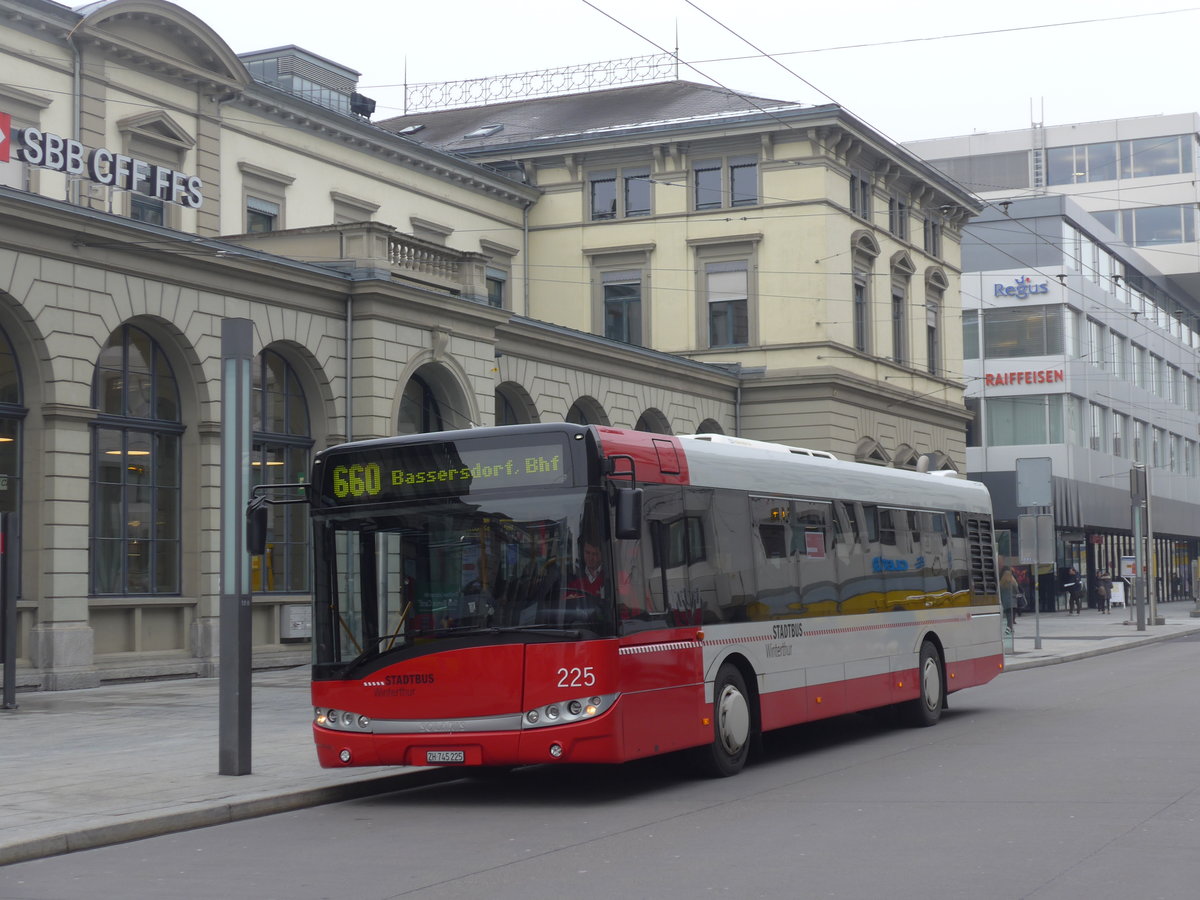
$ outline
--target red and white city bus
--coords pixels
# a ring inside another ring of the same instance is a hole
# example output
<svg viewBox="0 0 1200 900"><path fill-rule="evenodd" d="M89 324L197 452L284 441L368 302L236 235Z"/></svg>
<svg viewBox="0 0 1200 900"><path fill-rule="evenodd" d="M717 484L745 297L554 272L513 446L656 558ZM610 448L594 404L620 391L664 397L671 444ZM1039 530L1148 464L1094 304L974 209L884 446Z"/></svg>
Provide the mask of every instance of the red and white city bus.
<svg viewBox="0 0 1200 900"><path fill-rule="evenodd" d="M344 444L317 454L311 483L315 565L313 700L316 749L322 766L403 765L507 766L559 762L614 763L691 747L703 768L718 776L739 772L756 735L774 728L895 704L917 724L935 724L949 693L991 680L1003 669L1001 627L989 496L982 485L944 474L903 471L840 461L827 454L719 436L669 436L592 426L541 424L434 433Z"/></svg>

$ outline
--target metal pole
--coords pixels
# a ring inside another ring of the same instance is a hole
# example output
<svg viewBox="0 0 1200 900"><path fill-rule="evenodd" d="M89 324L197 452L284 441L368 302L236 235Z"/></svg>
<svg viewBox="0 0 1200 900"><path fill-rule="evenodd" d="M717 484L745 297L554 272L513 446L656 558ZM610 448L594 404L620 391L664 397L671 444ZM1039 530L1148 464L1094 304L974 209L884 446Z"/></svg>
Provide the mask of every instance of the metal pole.
<svg viewBox="0 0 1200 900"><path fill-rule="evenodd" d="M248 554L245 545L245 514L249 493L250 447L250 402L253 323L247 319L224 319L222 323L221 539L219 659L219 773L223 775L243 775L251 772L251 652L252 628Z"/></svg>
<svg viewBox="0 0 1200 900"><path fill-rule="evenodd" d="M1152 469L1147 465L1146 470L1146 483L1144 509L1147 549L1147 564L1149 568L1162 570L1160 566L1155 566L1156 555L1154 548L1154 538L1151 501L1152 495ZM1149 623L1156 625L1165 624L1165 620L1159 620L1157 613L1157 601L1158 589L1155 579L1150 578L1148 573L1147 588L1149 611Z"/></svg>
<svg viewBox="0 0 1200 900"><path fill-rule="evenodd" d="M1145 549L1143 542L1142 524L1143 510L1141 503L1135 503L1133 507L1135 558L1134 590L1136 606L1136 622L1138 631L1146 631L1145 605L1146 571Z"/></svg>

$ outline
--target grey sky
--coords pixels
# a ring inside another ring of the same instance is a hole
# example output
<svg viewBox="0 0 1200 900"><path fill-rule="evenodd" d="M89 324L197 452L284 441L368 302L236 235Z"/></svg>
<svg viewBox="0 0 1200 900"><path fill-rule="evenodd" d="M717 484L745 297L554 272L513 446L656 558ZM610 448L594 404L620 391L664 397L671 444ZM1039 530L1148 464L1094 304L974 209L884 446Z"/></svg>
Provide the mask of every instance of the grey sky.
<svg viewBox="0 0 1200 900"><path fill-rule="evenodd" d="M560 0L405 2L391 0L182 0L179 4L205 21L239 53L292 43L361 72L360 91L378 101L377 119L401 112L400 83L413 83L457 80L651 54L679 44L684 79L715 82L746 93L802 102L838 102L896 140L1021 128L1038 119L1053 124L1200 110L1194 76L1195 37L1200 31L1200 7L1173 0L1008 0L989 3L976 0L858 0L854 3L811 4L787 0L671 0ZM796 74L767 59L727 61L756 52L713 18L779 60Z"/></svg>

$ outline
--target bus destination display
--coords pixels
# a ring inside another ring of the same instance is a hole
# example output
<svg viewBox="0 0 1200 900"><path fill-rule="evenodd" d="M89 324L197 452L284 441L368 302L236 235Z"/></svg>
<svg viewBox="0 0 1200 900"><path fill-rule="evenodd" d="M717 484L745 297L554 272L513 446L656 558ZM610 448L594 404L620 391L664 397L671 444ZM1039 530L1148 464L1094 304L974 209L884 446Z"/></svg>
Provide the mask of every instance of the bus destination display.
<svg viewBox="0 0 1200 900"><path fill-rule="evenodd" d="M482 491L565 484L568 480L565 448L559 443L510 447L466 446L443 442L364 449L354 453L332 455L324 461L325 470L321 479L321 497L325 504L338 505L414 499L423 497L460 496Z"/></svg>

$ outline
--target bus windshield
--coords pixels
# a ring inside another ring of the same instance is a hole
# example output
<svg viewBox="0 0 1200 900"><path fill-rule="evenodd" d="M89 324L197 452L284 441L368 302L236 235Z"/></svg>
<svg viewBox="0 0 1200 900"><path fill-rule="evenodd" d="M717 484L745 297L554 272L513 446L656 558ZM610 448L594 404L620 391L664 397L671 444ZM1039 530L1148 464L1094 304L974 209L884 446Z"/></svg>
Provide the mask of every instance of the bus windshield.
<svg viewBox="0 0 1200 900"><path fill-rule="evenodd" d="M616 624L603 563L603 493L581 489L566 492L494 495L470 502L455 498L396 504L351 521L342 516L317 524L317 571L326 575L318 578L316 660L317 664L356 664L415 647L427 652L431 643L478 636L488 640L500 635L569 639L612 636Z"/></svg>

